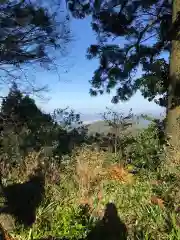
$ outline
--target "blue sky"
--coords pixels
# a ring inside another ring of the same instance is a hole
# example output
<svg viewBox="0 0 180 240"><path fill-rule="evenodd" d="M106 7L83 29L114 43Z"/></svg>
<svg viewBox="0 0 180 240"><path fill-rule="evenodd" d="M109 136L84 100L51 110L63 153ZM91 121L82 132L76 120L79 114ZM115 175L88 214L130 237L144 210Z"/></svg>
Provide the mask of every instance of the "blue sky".
<svg viewBox="0 0 180 240"><path fill-rule="evenodd" d="M107 106L122 111L128 111L131 107L135 113L140 113L145 112L158 114L163 111L160 107L153 103L149 103L148 101L144 100L142 96L138 93L128 102L124 103L120 103L116 105L111 104L112 95L106 95L95 97L90 97L89 92L90 85L88 81L90 80L92 76L94 71L98 65L98 62L95 60L87 60L85 54L86 56L86 51L89 45L96 42L96 39L91 29L90 24L90 19L83 20L71 20L71 27L74 40L68 45L69 52L67 57L59 59L59 63L60 67L58 69L60 76L60 80L57 73L48 72L40 71L35 73L36 77L36 80L44 83L49 85L50 91L45 95L51 99L47 101L38 100L38 104L46 111L50 112L56 108L64 108L68 106L83 114L82 115L84 120L95 120L99 118L99 113L103 112ZM65 73L63 72L68 71Z"/></svg>

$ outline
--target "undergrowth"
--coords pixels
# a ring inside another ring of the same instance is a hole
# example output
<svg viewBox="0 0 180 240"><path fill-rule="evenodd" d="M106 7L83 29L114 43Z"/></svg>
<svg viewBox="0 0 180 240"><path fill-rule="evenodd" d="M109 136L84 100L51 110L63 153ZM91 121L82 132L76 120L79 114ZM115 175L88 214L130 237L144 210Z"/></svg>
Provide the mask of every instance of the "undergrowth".
<svg viewBox="0 0 180 240"><path fill-rule="evenodd" d="M48 170L46 173L46 195L41 205L37 210L37 214L36 221L29 230L19 226L10 233L18 239L38 239L50 236L71 239L85 239L96 225L100 219L103 219L105 207L108 203L113 203L117 209L119 218L126 226L128 234L127 239L158 239L166 239L173 240L180 239L180 230L179 226L180 222L179 208L180 200L180 172L178 168L173 167L169 168L165 161L153 169L144 167L134 174L129 170L130 164L112 163L109 161L110 153L94 150L88 146L84 146L81 148L75 149L72 155L68 159L68 164L64 163L59 165L48 164ZM32 166L36 167L38 161L42 162L40 155L32 154L24 162L24 164L13 170L6 176L11 176L12 181L17 181L17 175L23 181L33 169ZM44 168L47 169L47 165L43 164ZM142 160L142 155L140 161Z"/></svg>

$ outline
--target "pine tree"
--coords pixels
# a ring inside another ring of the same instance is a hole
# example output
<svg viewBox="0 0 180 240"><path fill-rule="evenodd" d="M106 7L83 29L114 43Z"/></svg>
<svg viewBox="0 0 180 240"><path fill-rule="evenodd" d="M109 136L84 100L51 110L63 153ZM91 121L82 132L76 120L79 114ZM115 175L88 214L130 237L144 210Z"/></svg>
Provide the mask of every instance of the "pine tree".
<svg viewBox="0 0 180 240"><path fill-rule="evenodd" d="M40 1L11 0L4 0L0 2L0 12L1 10L0 19L0 65L1 77L4 83L4 77L9 77L14 80L19 75L13 71L21 69L20 74L22 71L22 66L29 64L35 64L34 66L40 63L41 65L49 68L52 65L54 58L52 60L52 51L56 49L56 48L62 51L70 39L68 24L68 20L61 15L61 16L54 10L49 6L49 8L44 5L40 4Z"/></svg>
<svg viewBox="0 0 180 240"><path fill-rule="evenodd" d="M55 131L56 127L52 118L49 114L43 113L37 106L34 100L28 96L24 96L18 88L17 84L14 83L10 89L8 96L4 98L1 106L0 119L1 135L0 139L1 143L1 157L4 157L4 154L7 154L11 158L15 159L15 161L19 161L22 156L30 151L34 150L38 150L45 146L52 146L52 142L56 140Z"/></svg>
<svg viewBox="0 0 180 240"><path fill-rule="evenodd" d="M99 67L95 71L91 83L92 87L90 91L92 95L102 94L105 92L109 93L114 88L116 88L116 94L112 100L115 103L128 100L138 89L145 98L167 108L167 133L170 138L170 142L174 148L180 139L180 130L178 121L180 104L178 99L180 94L179 88L180 70L180 0L130 0L92 1L86 1L70 0L67 5L75 18L83 18L90 14L92 17L92 27L97 35L97 44L89 46L87 57L90 59L99 58ZM143 71L140 78L136 74L139 70Z"/></svg>
<svg viewBox="0 0 180 240"><path fill-rule="evenodd" d="M3 98L2 104L1 107L1 120L3 120L3 125L6 124L9 128L11 124L14 128L20 124L19 113L21 103L22 99L22 94L18 88L17 84L15 83L13 83L7 96L8 97Z"/></svg>
<svg viewBox="0 0 180 240"><path fill-rule="evenodd" d="M180 1L178 0L174 0L173 3L172 21L175 29L176 30L173 37L171 44L170 68L170 79L168 93L168 106L167 125L167 131L168 135L170 138L170 142L173 148L177 151L179 150L180 132Z"/></svg>

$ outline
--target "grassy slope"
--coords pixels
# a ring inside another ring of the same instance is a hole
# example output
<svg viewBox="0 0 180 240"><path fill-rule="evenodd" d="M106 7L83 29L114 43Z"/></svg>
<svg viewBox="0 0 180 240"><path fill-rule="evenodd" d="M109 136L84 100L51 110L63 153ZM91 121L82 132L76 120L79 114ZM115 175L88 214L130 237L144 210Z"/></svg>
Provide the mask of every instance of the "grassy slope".
<svg viewBox="0 0 180 240"><path fill-rule="evenodd" d="M173 209L169 208L161 198L165 197L166 193L172 195L172 183L168 173L162 168L157 181L157 174L150 172L142 172L142 174L133 176L120 167L112 167L111 162L112 156L108 156L108 154L103 152L97 152L87 148L83 148L78 150L72 157L73 163L71 168L67 167L63 173L59 170L59 174L61 174L61 184L57 185L50 183L48 184L46 198L43 205L38 209L37 216L37 220L32 229L32 236L36 239L50 235L58 237L65 237L68 239L81 239L87 231L79 221L79 213L78 206L83 203L89 205L92 219L103 216L103 212L107 203L112 202L115 204L120 218L126 226L128 231L128 240L176 240L180 239L180 231L173 216ZM16 232L17 239L30 239L28 230L22 229L19 236ZM152 202L153 195L160 201ZM179 173L173 173L174 179L178 177ZM109 164L103 165L106 162L109 157ZM176 185L179 187L179 181L177 178ZM161 184L157 183L161 180ZM97 178L99 176L103 177Z"/></svg>

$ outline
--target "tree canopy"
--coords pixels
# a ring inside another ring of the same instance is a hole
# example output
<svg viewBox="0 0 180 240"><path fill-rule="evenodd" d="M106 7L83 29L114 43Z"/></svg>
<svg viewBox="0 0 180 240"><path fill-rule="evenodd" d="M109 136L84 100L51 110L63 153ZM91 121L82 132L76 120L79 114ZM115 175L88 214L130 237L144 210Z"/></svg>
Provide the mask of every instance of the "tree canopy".
<svg viewBox="0 0 180 240"><path fill-rule="evenodd" d="M71 152L75 145L80 145L81 143L86 141L87 131L86 127L82 123L80 119L80 115L76 113L72 110L67 108L54 110L54 114L48 114L44 112L37 106L35 101L28 95L23 94L19 89L15 82L10 89L8 95L3 98L0 111L0 154L1 152L0 162L5 159L9 162L20 162L21 158L33 151L41 151L50 156L56 155L59 157L63 154L71 153Z"/></svg>
<svg viewBox="0 0 180 240"><path fill-rule="evenodd" d="M141 91L142 95L150 101L155 100L155 102L162 106L167 106L167 94L169 83L169 56L171 48L171 40L179 38L180 26L180 21L178 16L176 20L172 25L172 0L129 0L93 1L85 1L71 0L67 2L74 18L83 18L90 14L92 17L92 29L96 32L97 38L97 44L93 44L88 49L87 56L90 60L95 58L99 59L99 66L95 71L91 83L92 88L89 92L93 95L102 94L105 92L109 92L116 87L116 94L113 98L113 102L117 102L120 100L128 100L137 90ZM143 72L140 77L138 72Z"/></svg>
<svg viewBox="0 0 180 240"><path fill-rule="evenodd" d="M14 1L6 0L0 2L0 9L1 13L0 18L0 26L1 30L0 35L0 69L3 82L6 76L10 77L13 82L18 75L13 73L14 67L16 70L26 64L33 64L37 65L40 62L41 66L48 67L53 63L53 57L52 50L58 48L60 52L60 50L70 41L70 37L68 23L68 19L64 17L61 10L61 15L49 6L49 8L37 1L13 0Z"/></svg>

